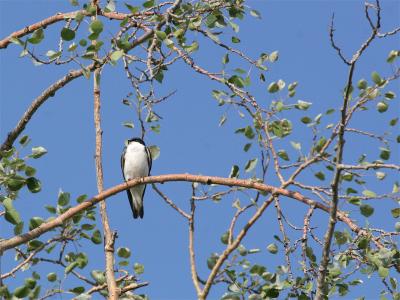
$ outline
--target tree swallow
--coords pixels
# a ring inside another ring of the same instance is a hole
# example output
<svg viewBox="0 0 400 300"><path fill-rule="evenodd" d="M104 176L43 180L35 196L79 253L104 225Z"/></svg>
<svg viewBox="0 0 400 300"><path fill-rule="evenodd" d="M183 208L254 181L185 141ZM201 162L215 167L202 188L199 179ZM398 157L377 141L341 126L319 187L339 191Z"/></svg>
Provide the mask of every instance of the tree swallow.
<svg viewBox="0 0 400 300"><path fill-rule="evenodd" d="M121 157L121 166L124 179L126 181L142 177L149 176L152 165L152 160L151 153L149 149L141 138L133 138L128 140ZM145 191L147 185L139 185L127 190L130 205L132 210L133 216L135 219L139 217L143 218L144 213L143 204L143 198Z"/></svg>

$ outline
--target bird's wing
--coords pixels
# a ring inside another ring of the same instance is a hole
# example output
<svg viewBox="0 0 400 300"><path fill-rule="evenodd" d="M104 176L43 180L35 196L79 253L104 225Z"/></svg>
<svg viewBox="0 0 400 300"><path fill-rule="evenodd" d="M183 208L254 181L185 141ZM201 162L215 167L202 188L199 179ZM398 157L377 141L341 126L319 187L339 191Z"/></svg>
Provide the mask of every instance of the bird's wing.
<svg viewBox="0 0 400 300"><path fill-rule="evenodd" d="M120 161L121 163L122 174L125 181L126 181L124 169L125 161L125 156L127 147L125 146L123 151L121 157ZM135 216L135 210L134 208L132 195L129 189L126 190L128 197L130 206L133 213Z"/></svg>
<svg viewBox="0 0 400 300"><path fill-rule="evenodd" d="M152 157L150 149L147 147L145 147L146 154L147 158L148 166L149 170L148 175L149 177L150 173L152 165ZM145 193L146 187L148 185L144 185L144 187L142 195L142 201Z"/></svg>
<svg viewBox="0 0 400 300"><path fill-rule="evenodd" d="M121 155L120 161L122 173L124 180L126 180L124 172L125 159L126 149L127 147L125 146L123 151Z"/></svg>
<svg viewBox="0 0 400 300"><path fill-rule="evenodd" d="M152 157L151 152L149 148L150 147L145 147L147 156L147 160L149 168L149 172L148 175L150 175L150 173L152 166Z"/></svg>

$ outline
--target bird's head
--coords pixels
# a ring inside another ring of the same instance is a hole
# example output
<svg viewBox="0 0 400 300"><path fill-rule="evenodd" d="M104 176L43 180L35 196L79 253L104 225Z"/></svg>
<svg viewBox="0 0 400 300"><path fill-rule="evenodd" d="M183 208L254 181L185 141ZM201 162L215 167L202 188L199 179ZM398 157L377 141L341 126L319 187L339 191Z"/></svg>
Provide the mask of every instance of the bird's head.
<svg viewBox="0 0 400 300"><path fill-rule="evenodd" d="M133 142L136 142L142 144L144 146L145 146L145 142L140 138L139 137L135 137L127 140L127 144L129 144Z"/></svg>

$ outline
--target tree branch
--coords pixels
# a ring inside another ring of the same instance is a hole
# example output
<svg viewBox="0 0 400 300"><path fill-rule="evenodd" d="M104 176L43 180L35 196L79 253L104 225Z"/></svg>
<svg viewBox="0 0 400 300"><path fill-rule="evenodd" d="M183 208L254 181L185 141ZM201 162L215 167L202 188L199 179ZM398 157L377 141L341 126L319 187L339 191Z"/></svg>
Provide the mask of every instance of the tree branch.
<svg viewBox="0 0 400 300"><path fill-rule="evenodd" d="M106 209L106 202L102 201L100 204L100 212L102 221L104 236L105 267L108 293L109 300L118 300L119 296L119 291L116 283L114 271L114 246L116 235L112 232L110 227ZM104 187L103 182L102 152L102 140L101 117L100 79L101 75L101 67L97 67L94 71L93 87L94 107L95 137L96 142L95 149L95 162L96 168L97 188L99 193L103 192ZM98 6L97 0L93 0L93 5ZM93 41L91 45L96 45L97 41ZM97 20L96 15L91 20Z"/></svg>
<svg viewBox="0 0 400 300"><path fill-rule="evenodd" d="M167 175L150 176L131 180L110 188L87 200L71 208L54 219L44 223L29 232L13 237L9 239L0 241L0 253L15 247L40 236L56 227L61 226L64 222L80 212L87 209L96 204L120 192L140 184L162 183L169 182L196 182L206 184L213 184L229 186L237 186L252 189L283 196L290 198L308 205L313 205L318 209L329 212L329 207L304 196L298 192L280 188L249 180L189 174L165 174ZM353 222L344 212L338 211L338 219L348 225L353 232L360 235L368 235L368 233ZM381 248L384 245L377 243L377 247Z"/></svg>

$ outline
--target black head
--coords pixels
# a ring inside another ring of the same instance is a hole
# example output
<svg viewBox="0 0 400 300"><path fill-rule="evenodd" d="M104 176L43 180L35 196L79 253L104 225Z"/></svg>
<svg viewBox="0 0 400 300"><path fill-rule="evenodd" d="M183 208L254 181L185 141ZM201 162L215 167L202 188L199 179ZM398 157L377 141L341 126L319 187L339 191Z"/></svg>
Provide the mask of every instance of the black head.
<svg viewBox="0 0 400 300"><path fill-rule="evenodd" d="M133 138L128 140L128 144L132 142L136 142L142 144L144 146L145 146L145 142L140 138L139 137L135 137Z"/></svg>

